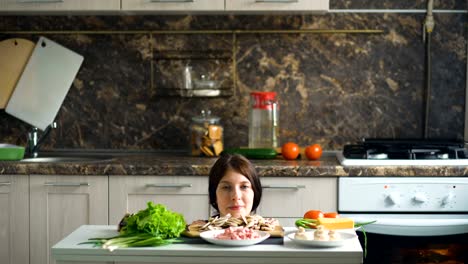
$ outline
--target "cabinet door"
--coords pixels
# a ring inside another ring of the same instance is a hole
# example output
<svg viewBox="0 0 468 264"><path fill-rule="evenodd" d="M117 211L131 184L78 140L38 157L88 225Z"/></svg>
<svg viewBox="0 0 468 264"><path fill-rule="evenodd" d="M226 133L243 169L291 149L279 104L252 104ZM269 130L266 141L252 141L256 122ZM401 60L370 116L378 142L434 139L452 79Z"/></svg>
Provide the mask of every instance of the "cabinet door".
<svg viewBox="0 0 468 264"><path fill-rule="evenodd" d="M31 264L50 264L56 262L51 256L50 251L51 247L81 225L95 224L100 225L108 225L108 176L62 176L30 175L30 248Z"/></svg>
<svg viewBox="0 0 468 264"><path fill-rule="evenodd" d="M329 0L226 0L226 10L229 11L292 11L315 12L324 12L328 11L329 7Z"/></svg>
<svg viewBox="0 0 468 264"><path fill-rule="evenodd" d="M302 218L306 210L315 209L325 211L336 211L337 196L337 178L333 177L264 177L261 179L263 188L262 200L258 209L257 213L264 217L273 217L278 219L283 226L294 226L295 219Z"/></svg>
<svg viewBox="0 0 468 264"><path fill-rule="evenodd" d="M147 208L148 201L165 205L170 210L183 214L187 223L200 219L208 219L209 214L208 181L207 177L187 176L109 176L110 225L118 224L125 213L135 213L143 209Z"/></svg>
<svg viewBox="0 0 468 264"><path fill-rule="evenodd" d="M29 263L29 216L29 202L28 175L0 175L0 262L3 264L25 264Z"/></svg>
<svg viewBox="0 0 468 264"><path fill-rule="evenodd" d="M120 10L120 0L0 0L0 11L16 11L20 12L49 11L53 12L56 11L112 11Z"/></svg>
<svg viewBox="0 0 468 264"><path fill-rule="evenodd" d="M224 11L224 0L193 0L189 1L183 0L122 0L122 10L145 11Z"/></svg>

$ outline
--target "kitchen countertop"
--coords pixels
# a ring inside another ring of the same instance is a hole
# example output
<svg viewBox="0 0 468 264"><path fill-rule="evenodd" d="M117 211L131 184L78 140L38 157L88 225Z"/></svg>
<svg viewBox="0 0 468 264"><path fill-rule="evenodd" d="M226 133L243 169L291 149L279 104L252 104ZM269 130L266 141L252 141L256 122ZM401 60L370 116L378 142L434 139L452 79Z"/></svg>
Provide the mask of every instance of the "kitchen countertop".
<svg viewBox="0 0 468 264"><path fill-rule="evenodd" d="M106 158L99 160L85 162L81 161L71 162L34 162L12 161L0 161L0 175L20 174L31 175L37 174L46 175L152 175L207 176L211 167L217 158L199 157L192 157L182 152L116 152L102 151L98 152L80 151L56 151L42 153L45 157L50 154L64 156L71 155L86 156L91 154L95 157L101 155ZM461 177L468 176L468 166L376 166L342 167L336 157L336 152L325 152L320 161L311 161L304 158L288 161L281 158L266 160L252 160L260 176L277 177L337 177L354 176L358 177L373 176L453 176Z"/></svg>
<svg viewBox="0 0 468 264"><path fill-rule="evenodd" d="M85 225L80 227L65 238L53 246L51 252L53 257L61 263L66 263L74 261L81 263L101 261L112 261L116 262L123 261L129 262L174 263L253 263L346 263L362 263L363 251L357 237L349 239L343 246L331 248L318 248L306 247L298 245L285 236L283 245L261 244L244 247L225 247L206 243L198 244L177 243L158 247L128 248L118 249L111 252L106 249L96 248L89 244L78 244L86 241L92 237L111 237L117 235L116 226ZM293 227L284 230L294 231ZM350 231L355 234L354 229Z"/></svg>

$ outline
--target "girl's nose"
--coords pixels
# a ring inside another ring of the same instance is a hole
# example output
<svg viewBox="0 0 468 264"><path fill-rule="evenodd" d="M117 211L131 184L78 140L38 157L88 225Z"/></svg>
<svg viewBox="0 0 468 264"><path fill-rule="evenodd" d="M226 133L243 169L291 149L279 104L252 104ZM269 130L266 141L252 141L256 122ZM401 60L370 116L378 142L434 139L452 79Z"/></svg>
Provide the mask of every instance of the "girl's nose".
<svg viewBox="0 0 468 264"><path fill-rule="evenodd" d="M234 188L233 194L232 196L233 200L239 200L241 197L241 192L240 188Z"/></svg>

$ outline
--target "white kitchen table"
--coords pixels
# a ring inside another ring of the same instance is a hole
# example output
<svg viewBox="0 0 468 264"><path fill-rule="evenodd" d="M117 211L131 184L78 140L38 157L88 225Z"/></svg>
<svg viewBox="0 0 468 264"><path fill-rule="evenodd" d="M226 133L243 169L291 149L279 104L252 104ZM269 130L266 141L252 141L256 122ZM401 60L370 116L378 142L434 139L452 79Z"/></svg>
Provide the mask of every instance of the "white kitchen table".
<svg viewBox="0 0 468 264"><path fill-rule="evenodd" d="M357 237L349 240L342 247L328 248L314 248L297 245L287 237L284 238L284 244L260 244L243 247L225 247L206 243L198 244L177 243L156 247L149 247L117 249L111 252L107 249L97 248L90 244L78 244L86 241L90 238L103 237L111 237L118 234L115 226L95 225L83 225L52 247L51 253L53 258L60 264L120 263L161 263L184 264L189 263L210 264L231 264L238 263L246 264L250 263L254 264L265 263L277 264L316 263L324 264L329 263L362 263L363 253L361 246ZM285 228L286 232L296 229L292 228ZM347 230L353 233L354 230Z"/></svg>

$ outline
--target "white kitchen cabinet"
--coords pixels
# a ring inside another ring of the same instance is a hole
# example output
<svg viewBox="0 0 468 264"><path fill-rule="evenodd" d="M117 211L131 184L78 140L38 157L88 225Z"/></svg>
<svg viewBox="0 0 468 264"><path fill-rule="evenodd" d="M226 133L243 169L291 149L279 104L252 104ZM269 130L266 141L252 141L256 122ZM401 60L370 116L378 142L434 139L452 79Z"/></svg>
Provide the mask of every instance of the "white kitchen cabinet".
<svg viewBox="0 0 468 264"><path fill-rule="evenodd" d="M329 9L329 0L226 0L226 11L233 11L256 12L262 11L283 12L327 12Z"/></svg>
<svg viewBox="0 0 468 264"><path fill-rule="evenodd" d="M108 176L74 176L52 175L31 175L29 188L30 198L30 213L29 217L30 227L30 254L31 264L48 264L55 263L50 254L50 248L55 244L80 226L89 224L104 225L108 224Z"/></svg>
<svg viewBox="0 0 468 264"><path fill-rule="evenodd" d="M121 262L104 262L100 261L96 262L92 261L57 261L56 264L125 264Z"/></svg>
<svg viewBox="0 0 468 264"><path fill-rule="evenodd" d="M0 259L0 263L5 264L29 264L29 184L27 175L0 175Z"/></svg>
<svg viewBox="0 0 468 264"><path fill-rule="evenodd" d="M225 5L224 0L194 0L190 1L182 0L122 0L122 10L137 11L162 11L166 12L175 11L189 11L187 12L196 11L224 11Z"/></svg>
<svg viewBox="0 0 468 264"><path fill-rule="evenodd" d="M80 11L120 11L120 0L0 0L0 11L29 12L45 11L50 12Z"/></svg>
<svg viewBox="0 0 468 264"><path fill-rule="evenodd" d="M305 212L312 209L334 212L337 210L337 177L263 177L261 180L263 188L262 200L256 213L264 217L272 217L278 219L282 226L294 226L295 219L302 218Z"/></svg>
<svg viewBox="0 0 468 264"><path fill-rule="evenodd" d="M109 224L114 225L118 223L126 213L135 213L143 209L147 208L147 202L151 201L156 204L160 203L164 205L170 210L183 214L187 223L200 219L208 219L209 213L208 182L208 177L186 176L109 176L109 214L110 212Z"/></svg>

